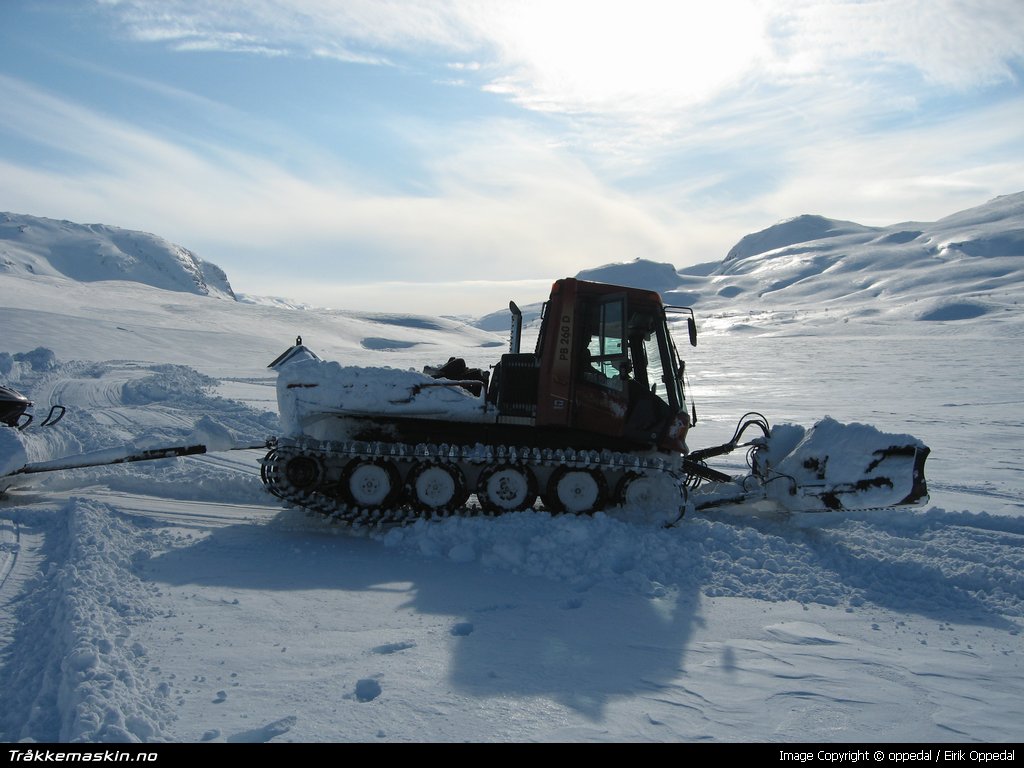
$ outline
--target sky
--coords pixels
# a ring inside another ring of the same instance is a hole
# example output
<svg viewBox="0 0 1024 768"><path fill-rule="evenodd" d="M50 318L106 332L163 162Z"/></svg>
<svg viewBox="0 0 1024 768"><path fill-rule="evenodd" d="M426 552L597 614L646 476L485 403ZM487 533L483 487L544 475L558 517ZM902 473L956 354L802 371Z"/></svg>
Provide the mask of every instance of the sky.
<svg viewBox="0 0 1024 768"><path fill-rule="evenodd" d="M210 454L15 477L0 503L0 739L8 750L71 742L112 750L131 741L156 752L160 743L586 743L759 744L768 760L808 745L835 756L878 743L887 761L926 750L931 763L945 750L1012 759L1024 722L1024 497L1020 468L1022 424L1021 193L915 235L899 229L834 237L843 244L798 242L806 221L784 227L791 245L768 259L749 253L689 288L698 292L698 347L676 341L687 362L687 395L698 411L691 449L725 441L742 412L757 410L774 426L813 426L824 417L918 438L932 449L926 467L930 497L922 506L885 511L786 514L757 507L695 511L669 529L650 523L658 509L622 508L587 517L550 516L542 509L490 518L476 516L384 529L350 529L278 503L260 484L260 450L223 450L291 434L277 397L277 374L266 366L301 335L325 363L391 372L393 383L455 353L482 367L497 361L509 334L401 312L301 310L198 294L189 265L138 251L163 269L140 269L116 280L111 258L83 233L76 242L77 280L32 261L33 270L0 269L0 381L31 398L38 421L22 432L0 426L0 468L98 452L106 459L143 449L203 441ZM711 461L720 470L743 475L743 451ZM53 402L68 408L56 426L38 424ZM825 257L834 267L807 275L806 262ZM4 263L23 259L19 251L3 250ZM25 218L18 227L52 232Z"/></svg>
<svg viewBox="0 0 1024 768"><path fill-rule="evenodd" d="M216 3L167 0L6 0L0 32L0 210L151 232L190 249L229 272L236 291L331 307L372 308L383 301L432 314L488 311L522 290L545 291L552 280L588 268L640 258L682 266L720 260L740 238L789 217L810 213L872 225L930 221L1024 187L1024 12L1017 0L928 0L900 2L715 2L401 2L304 0Z"/></svg>

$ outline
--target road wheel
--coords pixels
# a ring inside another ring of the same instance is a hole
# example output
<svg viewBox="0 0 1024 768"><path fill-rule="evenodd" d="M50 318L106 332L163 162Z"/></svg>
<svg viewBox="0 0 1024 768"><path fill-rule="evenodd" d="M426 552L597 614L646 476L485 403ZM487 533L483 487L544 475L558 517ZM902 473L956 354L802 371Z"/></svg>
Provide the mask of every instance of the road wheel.
<svg viewBox="0 0 1024 768"><path fill-rule="evenodd" d="M341 486L347 500L358 508L374 510L389 508L401 493L400 475L393 463L383 460L354 460L347 465L343 474Z"/></svg>
<svg viewBox="0 0 1024 768"><path fill-rule="evenodd" d="M537 498L536 481L532 472L525 466L514 464L501 464L488 467L480 474L477 486L477 495L481 505L485 510L497 514L514 511L519 511L532 508Z"/></svg>
<svg viewBox="0 0 1024 768"><path fill-rule="evenodd" d="M322 482L324 475L323 464L316 458L306 454L300 454L287 460L284 469L285 478L292 487L304 491L314 489Z"/></svg>
<svg viewBox="0 0 1024 768"><path fill-rule="evenodd" d="M419 508L436 513L442 513L454 510L464 505L469 495L465 478L460 469L456 465L433 462L423 462L416 465L410 474L406 484L410 500Z"/></svg>
<svg viewBox="0 0 1024 768"><path fill-rule="evenodd" d="M607 500L607 484L602 474L598 470L566 467L558 467L550 477L544 497L545 506L554 513L591 514L603 508Z"/></svg>

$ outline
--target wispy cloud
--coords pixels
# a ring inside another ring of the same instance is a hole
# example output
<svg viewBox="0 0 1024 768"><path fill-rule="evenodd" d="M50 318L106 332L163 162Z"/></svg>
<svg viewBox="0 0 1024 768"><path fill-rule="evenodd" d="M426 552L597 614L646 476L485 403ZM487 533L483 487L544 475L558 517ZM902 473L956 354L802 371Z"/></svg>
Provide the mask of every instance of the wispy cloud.
<svg viewBox="0 0 1024 768"><path fill-rule="evenodd" d="M601 182L584 165L543 146L541 138L524 135L522 124L494 122L484 131L449 137L427 167L433 179L431 195L368 192L351 178L343 164L322 168L316 177L295 175L267 159L225 146L205 146L203 153L56 97L0 75L0 115L7 130L44 144L66 160L49 168L4 162L5 204L15 210L142 229L180 240L189 247L247 251L249 259L279 260L281 254L300 246L308 266L350 264L359 278L400 274L412 279L476 262L482 275L522 279L558 264L560 271L573 272L598 260L611 261L639 254L663 258L675 253L668 230L639 203ZM58 196L61 210L52 208Z"/></svg>
<svg viewBox="0 0 1024 768"><path fill-rule="evenodd" d="M635 175L667 151L729 135L753 151L767 151L799 132L805 143L818 135L864 131L897 115L914 120L935 101L999 83L1015 86L1024 63L1024 17L1018 0L911 0L899 3L853 0L723 0L708 5L661 0L598 3L591 0L522 0L496 3L485 0L253 0L244 4L194 3L183 0L107 0L107 5L137 39L160 41L183 50L187 46L331 57L379 64L443 62L466 76L456 82L501 95L525 110L542 112L560 119L562 147L585 154L603 172Z"/></svg>
<svg viewBox="0 0 1024 768"><path fill-rule="evenodd" d="M1018 0L892 2L727 0L704 5L671 1L481 0L251 0L245 3L198 3L187 0L100 0L91 8L120 35L175 60L200 50L225 52L208 62L236 61L232 54L319 66L302 72L362 93L370 113L330 112L324 134L289 118L267 88L266 103L219 101L195 79L159 76L159 56L150 70L116 69L116 55L97 63L87 51L67 51L60 64L130 94L119 116L79 92L0 74L0 138L47 150L32 157L11 148L0 154L0 209L148 230L182 243L232 272L280 286L291 280L328 284L335 273L348 283L387 279L426 280L449 268L453 285L468 277L507 280L569 274L583 268L640 257L682 265L720 258L741 236L785 217L811 212L875 224L934 218L995 195L1024 189L1024 106L1018 80L1024 61L1024 19ZM411 104L439 82L450 83L442 96L464 108L457 117ZM320 118L329 105L314 98L339 93L325 86L290 102ZM364 123L343 138L387 140L372 146L338 137L351 118ZM304 266L279 274L282 254ZM366 73L402 76L360 80Z"/></svg>
<svg viewBox="0 0 1024 768"><path fill-rule="evenodd" d="M448 51L463 51L480 43L467 40L455 6L443 0L344 0L248 0L244 3L196 3L189 0L98 0L99 5L114 13L126 34L139 41L163 43L176 50L213 50L281 55L317 56L373 64L392 64L392 54L425 48Z"/></svg>
<svg viewBox="0 0 1024 768"><path fill-rule="evenodd" d="M710 4L679 3L674 0L632 0L628 2L594 2L590 0L522 0L496 3L485 0L254 0L244 3L196 3L185 0L99 0L135 39L185 47L334 56L380 63L392 63L394 55L412 52L452 57L461 66L483 67L487 89L506 93L525 107L568 113L674 112L715 99L744 81L791 85L811 80L849 86L856 84L843 76L843 67L853 64L860 79L871 64L873 78L883 79L905 67L933 85L964 88L1016 81L1024 55L1024 15L1017 0L908 0L899 3L853 0L723 0Z"/></svg>
<svg viewBox="0 0 1024 768"><path fill-rule="evenodd" d="M849 62L874 63L877 77L886 77L888 68L901 67L918 72L931 85L966 89L1001 82L1016 82L1024 55L1024 15L1018 0L905 0L901 2L836 0L832 2L775 3L773 34L781 73L822 76Z"/></svg>

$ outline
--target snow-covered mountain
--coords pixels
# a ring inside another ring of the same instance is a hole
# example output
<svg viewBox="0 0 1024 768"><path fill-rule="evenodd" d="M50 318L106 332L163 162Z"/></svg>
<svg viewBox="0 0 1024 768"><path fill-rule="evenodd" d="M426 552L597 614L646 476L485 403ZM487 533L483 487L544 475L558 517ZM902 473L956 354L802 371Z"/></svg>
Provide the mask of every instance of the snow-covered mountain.
<svg viewBox="0 0 1024 768"><path fill-rule="evenodd" d="M100 224L81 224L13 213L0 213L0 273L63 276L82 282L117 280L133 281L168 290L229 299L236 299L225 272L219 267L198 257L187 249L152 234Z"/></svg>
<svg viewBox="0 0 1024 768"><path fill-rule="evenodd" d="M839 303L862 314L909 313L908 317L924 320L968 318L1005 310L1015 303L1024 289L1024 192L1004 196L931 223L907 222L885 227L872 227L810 215L797 216L742 238L720 262L679 270L673 287L665 265L639 260L627 265L611 264L581 273L581 277L659 290L670 303L695 305L707 310L741 306L745 309L826 307Z"/></svg>
<svg viewBox="0 0 1024 768"><path fill-rule="evenodd" d="M847 221L840 221L817 215L805 214L778 223L764 230L744 236L726 255L726 261L754 256L773 250L801 243L817 241L838 236L861 235L873 236L879 231L880 227L870 227Z"/></svg>
<svg viewBox="0 0 1024 768"><path fill-rule="evenodd" d="M741 238L722 260L677 269L670 264L642 259L609 264L578 272L577 277L658 291L669 304L694 306L706 317L713 315L802 310L833 311L834 320L887 316L917 320L964 320L1012 310L1024 292L1024 191L1001 197L930 223L908 222L878 228L812 215L797 216ZM499 331L507 322L507 312L498 311L479 320L478 327ZM526 319L539 315L540 301L521 306Z"/></svg>
<svg viewBox="0 0 1024 768"><path fill-rule="evenodd" d="M891 313L923 321L967 319L1010 309L1024 290L1024 191L1000 197L933 222L906 222L878 228L805 213L741 238L722 260L678 269L672 264L641 259L604 265L576 273L579 278L646 288L661 293L669 304L697 306L706 314L713 312L842 308L848 315L864 317ZM236 296L223 269L182 247L147 233L98 224L79 224L11 213L0 213L0 274L64 276L81 282L128 280L163 289L296 309L311 308L281 299ZM508 310L500 308L475 323L482 330L498 331L508 327ZM520 304L527 322L538 317L544 296Z"/></svg>
<svg viewBox="0 0 1024 768"><path fill-rule="evenodd" d="M654 262L642 259L636 259L631 262L606 265L593 269L580 271L576 276L581 279L625 285L665 293L675 290L679 283L679 273L673 265L663 262Z"/></svg>

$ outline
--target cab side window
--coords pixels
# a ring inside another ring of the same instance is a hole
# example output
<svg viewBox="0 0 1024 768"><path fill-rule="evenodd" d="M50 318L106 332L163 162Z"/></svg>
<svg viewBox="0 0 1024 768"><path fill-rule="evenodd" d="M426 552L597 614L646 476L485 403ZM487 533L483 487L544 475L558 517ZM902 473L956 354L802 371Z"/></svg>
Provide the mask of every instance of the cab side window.
<svg viewBox="0 0 1024 768"><path fill-rule="evenodd" d="M629 378L632 368L626 341L625 297L617 296L597 301L586 311L583 332L584 344L580 369L586 381L617 390L623 389L623 383Z"/></svg>

